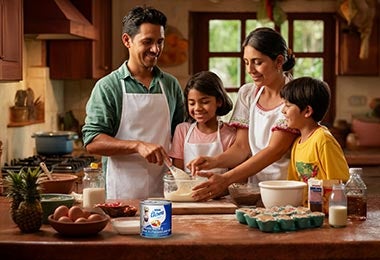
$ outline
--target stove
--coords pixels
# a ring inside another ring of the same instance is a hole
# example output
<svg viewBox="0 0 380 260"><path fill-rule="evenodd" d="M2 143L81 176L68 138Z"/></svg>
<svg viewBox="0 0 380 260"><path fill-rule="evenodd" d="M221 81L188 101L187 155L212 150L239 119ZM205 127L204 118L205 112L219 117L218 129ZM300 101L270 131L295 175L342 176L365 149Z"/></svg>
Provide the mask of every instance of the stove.
<svg viewBox="0 0 380 260"><path fill-rule="evenodd" d="M3 167L1 168L2 172L2 176L8 175L7 170L11 170L17 172L19 172L23 167L28 168L35 168L39 167L40 163L43 162L45 163L49 171L51 171L54 173L74 173L82 172L84 168L89 166L91 163L96 161L96 158L93 156L82 155L78 156L64 155L50 155L48 156L37 155L29 157L22 159L13 159L9 164L5 163Z"/></svg>

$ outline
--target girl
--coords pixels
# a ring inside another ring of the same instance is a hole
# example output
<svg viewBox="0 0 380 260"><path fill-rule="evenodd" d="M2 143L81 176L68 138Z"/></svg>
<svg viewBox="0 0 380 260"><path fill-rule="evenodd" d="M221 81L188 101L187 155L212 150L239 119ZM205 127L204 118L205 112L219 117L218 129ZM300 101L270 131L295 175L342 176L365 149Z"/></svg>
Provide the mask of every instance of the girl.
<svg viewBox="0 0 380 260"><path fill-rule="evenodd" d="M223 116L229 113L232 109L232 101L228 96L224 88L221 80L215 73L208 71L202 71L192 76L189 80L185 88L184 92L187 116L187 122L182 123L177 126L174 135L171 149L168 155L172 158L172 163L177 167L186 171L185 165L198 156L214 156L221 153L231 146L235 139L236 132L234 128L229 126L218 119L219 116ZM223 168L209 169L213 172L223 173L228 170Z"/></svg>

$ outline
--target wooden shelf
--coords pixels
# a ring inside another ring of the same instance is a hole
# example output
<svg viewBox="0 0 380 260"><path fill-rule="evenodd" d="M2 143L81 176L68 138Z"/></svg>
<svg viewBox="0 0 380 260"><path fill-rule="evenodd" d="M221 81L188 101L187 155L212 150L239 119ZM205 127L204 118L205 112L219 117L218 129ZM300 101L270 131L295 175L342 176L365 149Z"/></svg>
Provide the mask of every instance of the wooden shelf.
<svg viewBox="0 0 380 260"><path fill-rule="evenodd" d="M22 122L11 122L6 126L9 127L21 127L34 124L44 123L46 121L43 119L41 120L37 120Z"/></svg>

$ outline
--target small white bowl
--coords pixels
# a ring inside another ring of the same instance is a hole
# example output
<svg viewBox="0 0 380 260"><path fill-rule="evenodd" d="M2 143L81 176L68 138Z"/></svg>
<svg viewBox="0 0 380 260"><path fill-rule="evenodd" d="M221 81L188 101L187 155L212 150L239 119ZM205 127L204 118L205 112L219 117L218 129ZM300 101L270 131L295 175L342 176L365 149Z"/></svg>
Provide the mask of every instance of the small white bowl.
<svg viewBox="0 0 380 260"><path fill-rule="evenodd" d="M299 181L281 180L275 180L271 181L263 181L259 183L260 190L261 196L263 203L266 208L270 208L274 206L282 206L291 205L296 207L298 206L302 206L303 202L304 191L307 184L303 182Z"/></svg>
<svg viewBox="0 0 380 260"><path fill-rule="evenodd" d="M111 219L111 222L114 229L120 234L125 235L140 234L140 220L133 219L126 217L121 217L123 218L119 218Z"/></svg>

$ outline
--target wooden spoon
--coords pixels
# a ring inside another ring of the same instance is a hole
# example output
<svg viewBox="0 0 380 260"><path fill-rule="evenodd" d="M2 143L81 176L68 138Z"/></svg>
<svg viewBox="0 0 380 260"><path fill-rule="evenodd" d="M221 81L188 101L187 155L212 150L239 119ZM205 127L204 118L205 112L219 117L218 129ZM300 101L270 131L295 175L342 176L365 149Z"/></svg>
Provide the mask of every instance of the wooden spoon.
<svg viewBox="0 0 380 260"><path fill-rule="evenodd" d="M41 168L51 181L53 180L53 177L51 173L48 169L45 163L43 162L41 162L40 165Z"/></svg>

